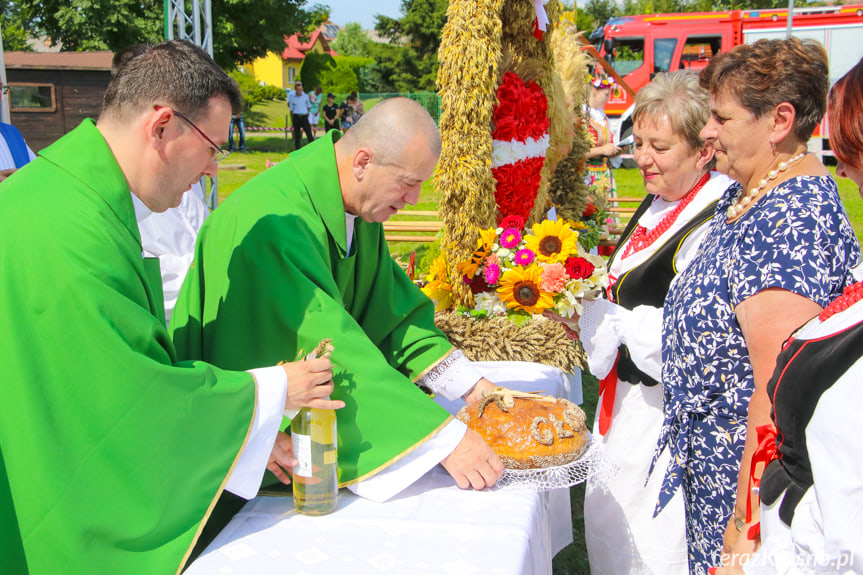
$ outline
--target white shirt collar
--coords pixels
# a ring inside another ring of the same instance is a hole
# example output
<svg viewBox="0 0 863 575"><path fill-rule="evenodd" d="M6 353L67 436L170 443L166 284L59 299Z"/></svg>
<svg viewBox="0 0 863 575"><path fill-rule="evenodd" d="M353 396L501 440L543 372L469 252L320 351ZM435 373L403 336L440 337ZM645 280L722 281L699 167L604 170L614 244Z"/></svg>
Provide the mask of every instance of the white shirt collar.
<svg viewBox="0 0 863 575"><path fill-rule="evenodd" d="M357 216L345 212L346 224L346 231L347 235L346 238L347 254L349 255L351 251L354 227Z"/></svg>

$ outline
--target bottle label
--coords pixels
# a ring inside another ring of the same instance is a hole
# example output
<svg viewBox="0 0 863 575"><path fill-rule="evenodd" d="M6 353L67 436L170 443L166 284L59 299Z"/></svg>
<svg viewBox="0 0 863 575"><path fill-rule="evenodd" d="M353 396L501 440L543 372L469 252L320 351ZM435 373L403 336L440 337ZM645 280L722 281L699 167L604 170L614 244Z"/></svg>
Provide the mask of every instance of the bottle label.
<svg viewBox="0 0 863 575"><path fill-rule="evenodd" d="M312 477L312 455L311 436L296 433L292 433L292 445L293 455L299 460L293 469L294 474L303 477Z"/></svg>

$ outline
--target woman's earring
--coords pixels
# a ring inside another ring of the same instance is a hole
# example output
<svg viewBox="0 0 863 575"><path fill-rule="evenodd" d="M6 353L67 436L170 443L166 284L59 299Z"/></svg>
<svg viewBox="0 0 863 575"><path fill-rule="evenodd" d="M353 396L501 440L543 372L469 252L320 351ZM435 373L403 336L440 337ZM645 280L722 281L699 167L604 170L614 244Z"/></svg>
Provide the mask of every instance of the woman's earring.
<svg viewBox="0 0 863 575"><path fill-rule="evenodd" d="M771 146L772 153L775 157L776 154L776 151L775 142L771 139L769 142Z"/></svg>

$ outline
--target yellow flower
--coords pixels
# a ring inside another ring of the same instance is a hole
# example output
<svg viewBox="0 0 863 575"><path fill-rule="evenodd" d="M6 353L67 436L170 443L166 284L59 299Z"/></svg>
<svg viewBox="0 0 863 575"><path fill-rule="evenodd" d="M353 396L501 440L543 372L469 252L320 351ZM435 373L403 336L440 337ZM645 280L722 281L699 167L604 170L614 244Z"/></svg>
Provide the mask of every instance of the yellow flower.
<svg viewBox="0 0 863 575"><path fill-rule="evenodd" d="M489 253L496 238L496 233L494 228L480 231L480 237L477 241L477 248L471 256L469 260L457 264L457 271L462 275L472 279L485 258Z"/></svg>
<svg viewBox="0 0 863 575"><path fill-rule="evenodd" d="M427 281L430 282L437 280L445 281L447 278L447 262L444 256L440 254L432 263L430 267L429 273L427 276Z"/></svg>
<svg viewBox="0 0 863 575"><path fill-rule="evenodd" d="M578 234L571 229L564 221L545 220L532 226L533 235L525 236L526 248L534 252L540 262L551 263L564 262L568 256L576 251L577 247Z"/></svg>
<svg viewBox="0 0 863 575"><path fill-rule="evenodd" d="M435 305L435 312L445 311L451 308L453 304L453 299L450 284L438 281L434 281L421 288L423 293L433 301Z"/></svg>
<svg viewBox="0 0 863 575"><path fill-rule="evenodd" d="M496 232L494 228L490 228L488 229L480 231L480 238L478 242L478 246L486 248L489 251L497 238Z"/></svg>
<svg viewBox="0 0 863 575"><path fill-rule="evenodd" d="M507 271L502 275L497 292L501 300L510 308L520 309L532 314L538 314L554 306L553 294L540 289L542 269L539 265L532 265L526 268L517 267Z"/></svg>

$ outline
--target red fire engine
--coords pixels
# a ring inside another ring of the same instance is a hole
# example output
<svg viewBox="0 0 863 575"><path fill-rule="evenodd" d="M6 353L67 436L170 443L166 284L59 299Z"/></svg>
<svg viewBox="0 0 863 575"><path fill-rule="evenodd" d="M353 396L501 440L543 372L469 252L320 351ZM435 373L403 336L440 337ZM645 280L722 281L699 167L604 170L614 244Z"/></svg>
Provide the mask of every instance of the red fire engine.
<svg viewBox="0 0 863 575"><path fill-rule="evenodd" d="M591 41L600 44L600 52L635 93L657 73L682 69L698 70L704 67L712 56L743 43L752 43L761 38L785 38L787 30L788 9L742 10L708 13L678 13L629 16L610 19L600 33L591 36ZM826 48L830 62L830 82L835 82L863 57L863 4L794 9L792 19L792 35L800 38L817 40ZM626 137L631 129L626 122L626 112L633 103L633 98L618 86L614 90L605 110L621 139ZM826 126L821 125L814 135L827 134Z"/></svg>

